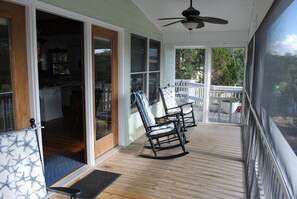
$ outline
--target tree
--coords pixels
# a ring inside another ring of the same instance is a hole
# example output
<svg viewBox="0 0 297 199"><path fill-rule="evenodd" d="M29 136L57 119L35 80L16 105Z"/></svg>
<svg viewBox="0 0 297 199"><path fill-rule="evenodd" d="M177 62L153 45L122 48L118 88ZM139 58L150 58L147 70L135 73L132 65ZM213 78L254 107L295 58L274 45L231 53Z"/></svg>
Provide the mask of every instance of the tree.
<svg viewBox="0 0 297 199"><path fill-rule="evenodd" d="M203 82L204 80L204 75L205 55L205 50L203 49L177 49L176 52L176 79L194 79L199 82Z"/></svg>
<svg viewBox="0 0 297 199"><path fill-rule="evenodd" d="M229 86L240 85L242 84L244 68L244 48L213 48L212 53L212 78L211 85L222 85ZM204 83L205 53L205 49L176 49L176 79L193 79L199 82Z"/></svg>
<svg viewBox="0 0 297 199"><path fill-rule="evenodd" d="M244 49L242 48L213 48L212 51L212 77L211 84L214 85L218 85L231 86L238 85L242 84L244 67Z"/></svg>

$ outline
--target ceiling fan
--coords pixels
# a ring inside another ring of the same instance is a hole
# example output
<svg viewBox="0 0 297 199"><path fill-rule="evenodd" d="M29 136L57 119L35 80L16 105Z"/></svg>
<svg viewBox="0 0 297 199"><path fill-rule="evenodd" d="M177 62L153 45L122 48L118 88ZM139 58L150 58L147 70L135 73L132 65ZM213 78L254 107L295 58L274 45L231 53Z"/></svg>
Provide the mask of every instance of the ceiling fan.
<svg viewBox="0 0 297 199"><path fill-rule="evenodd" d="M227 24L228 22L227 20L213 17L210 17L200 16L200 12L196 9L192 7L192 0L190 0L190 7L183 11L182 14L185 17L180 17L164 18L160 18L157 20L179 20L166 24L167 25L163 25L163 27L169 26L180 22L189 30L201 28L205 26L205 24L204 22L208 23L221 24Z"/></svg>

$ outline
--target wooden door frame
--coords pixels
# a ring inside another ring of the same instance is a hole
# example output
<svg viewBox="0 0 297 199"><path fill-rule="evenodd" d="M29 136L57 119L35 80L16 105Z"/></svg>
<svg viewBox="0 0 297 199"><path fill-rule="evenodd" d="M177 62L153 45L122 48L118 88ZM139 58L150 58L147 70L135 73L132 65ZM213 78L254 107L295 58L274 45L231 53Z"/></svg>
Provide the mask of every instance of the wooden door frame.
<svg viewBox="0 0 297 199"><path fill-rule="evenodd" d="M112 49L116 49L112 51L112 119L112 133L100 139L100 143L103 143L98 145L96 138L96 114L94 114L94 153L95 159L107 151L118 145L118 33L115 31L101 27L96 25L92 25L92 72L93 80L92 84L93 96L93 112L95 113L96 109L95 104L95 75L94 54L93 49L94 51L94 43L93 41L95 37L105 38L112 40Z"/></svg>
<svg viewBox="0 0 297 199"><path fill-rule="evenodd" d="M3 1L0 1L0 17L9 19L10 23L10 27L11 49L11 72L13 83L12 81L14 103L15 121L15 128L18 129L25 128L29 127L30 111L29 89L28 74L27 56L26 35L26 19L25 7L20 5Z"/></svg>

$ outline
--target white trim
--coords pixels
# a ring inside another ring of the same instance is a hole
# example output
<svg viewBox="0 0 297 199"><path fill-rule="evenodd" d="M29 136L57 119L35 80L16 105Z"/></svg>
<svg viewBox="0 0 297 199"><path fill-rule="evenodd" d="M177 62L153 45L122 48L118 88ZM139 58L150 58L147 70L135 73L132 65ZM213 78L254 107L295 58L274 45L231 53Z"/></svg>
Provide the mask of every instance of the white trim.
<svg viewBox="0 0 297 199"><path fill-rule="evenodd" d="M161 82L161 69L162 65L161 61L162 51L162 41L157 39L154 39L148 36L137 35L137 34L132 33L130 34L131 42L133 36L136 38L144 39L146 42L146 52L145 56L146 60L146 66L144 70L145 71L137 72L131 72L131 69L130 72L130 78L132 74L133 75L136 75L141 74L145 75L146 80L145 85L146 83L146 87L145 90L147 91L147 95L148 99L150 97L149 90L149 75L152 73L158 73L159 75L159 85ZM150 71L150 67L149 65L150 59L149 61L150 51L150 41L159 42L159 54L160 58L159 63L159 70L154 70ZM133 114L136 111L135 106L134 108L130 108L130 110L133 110L129 113ZM153 103L154 104L159 102L155 100L152 101ZM133 111L134 109L135 111ZM131 47L132 49L132 46Z"/></svg>
<svg viewBox="0 0 297 199"><path fill-rule="evenodd" d="M40 105L39 90L38 67L37 57L37 53L31 53L33 52L37 52L37 35L36 31L34 27L36 27L36 10L34 6L23 5L25 6L26 14L25 19L26 17L26 41L27 55L28 73L28 77L30 105L30 118L34 118L35 120L35 124L39 127L41 126ZM42 161L44 165L43 156L42 132L41 128L37 128L37 133Z"/></svg>
<svg viewBox="0 0 297 199"><path fill-rule="evenodd" d="M93 113L92 92L92 45L91 26L92 24L113 30L118 32L119 42L118 46L119 52L119 58L118 62L119 72L119 98L123 98L124 94L124 47L124 29L120 27L95 19L61 8L42 2L35 0L10 0L10 2L26 6L26 21L27 25L26 29L27 37L27 49L28 63L29 79L30 101L31 117L35 117L37 122L40 123L40 115L38 69L37 56L35 52L37 52L36 17L36 10L44 11L53 14L79 21L84 22L84 38L85 82L85 93L86 135L87 165L95 166L94 145ZM123 146L125 142L124 137L124 123L122 120L119 124L119 143ZM124 102L119 101L119 118L124 118ZM121 77L120 74L123 74Z"/></svg>
<svg viewBox="0 0 297 199"><path fill-rule="evenodd" d="M30 102L30 117L34 117L36 124L40 123L40 112L38 111L40 106L39 101L39 92L38 71L38 64L37 66L38 62L33 60L37 60L37 54L31 52L37 52L37 40L36 31L34 31L36 26L36 20L32 20L36 18L36 13L34 7L26 6L25 5L26 11L26 44L28 71L29 90Z"/></svg>
<svg viewBox="0 0 297 199"><path fill-rule="evenodd" d="M208 45L208 47L215 48L246 48L247 44L248 43L243 42L245 43L238 43L222 44L216 44Z"/></svg>
<svg viewBox="0 0 297 199"><path fill-rule="evenodd" d="M66 176L57 182L50 186L57 187L64 187L64 186L72 184L77 178L81 176L87 172L91 169L92 169L92 167L87 165L85 165L75 171ZM48 196L51 196L50 192Z"/></svg>
<svg viewBox="0 0 297 199"><path fill-rule="evenodd" d="M174 48L177 49L204 49L207 47L204 45L174 45Z"/></svg>
<svg viewBox="0 0 297 199"><path fill-rule="evenodd" d="M121 147L125 145L125 133L126 125L125 120L119 118L126 118L125 113L125 101L123 100L125 95L125 76L124 57L124 32L125 31L121 30L118 35L118 139L119 137L118 143Z"/></svg>
<svg viewBox="0 0 297 199"><path fill-rule="evenodd" d="M203 116L203 121L204 123L208 123L209 115L209 109L210 91L211 77L212 53L212 48L208 46L208 47L205 48L205 73L204 90L205 90L204 95L204 99Z"/></svg>
<svg viewBox="0 0 297 199"><path fill-rule="evenodd" d="M85 116L86 136L86 140L87 160L87 164L93 166L95 165L95 160L94 145L95 139L94 124L93 101L93 88L92 81L93 83L92 66L92 24L88 23L84 23L84 63L85 87Z"/></svg>

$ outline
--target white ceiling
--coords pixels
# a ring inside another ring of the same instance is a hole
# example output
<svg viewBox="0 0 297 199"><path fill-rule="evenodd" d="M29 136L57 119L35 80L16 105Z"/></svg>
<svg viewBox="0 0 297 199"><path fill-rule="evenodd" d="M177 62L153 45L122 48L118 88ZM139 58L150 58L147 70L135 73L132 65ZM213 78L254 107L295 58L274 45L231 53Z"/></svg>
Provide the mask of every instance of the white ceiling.
<svg viewBox="0 0 297 199"><path fill-rule="evenodd" d="M205 27L191 31L198 31L202 32L209 31L230 31L247 30L249 29L252 13L254 0L193 0L193 7L200 11L200 16L204 16L222 18L228 20L229 23L226 25L221 25L215 24L205 23ZM188 30L180 23L179 23L166 27L161 26L176 20L161 21L157 18L174 17L182 17L182 11L190 7L190 0L131 0L147 17L153 23L163 32L185 32Z"/></svg>

